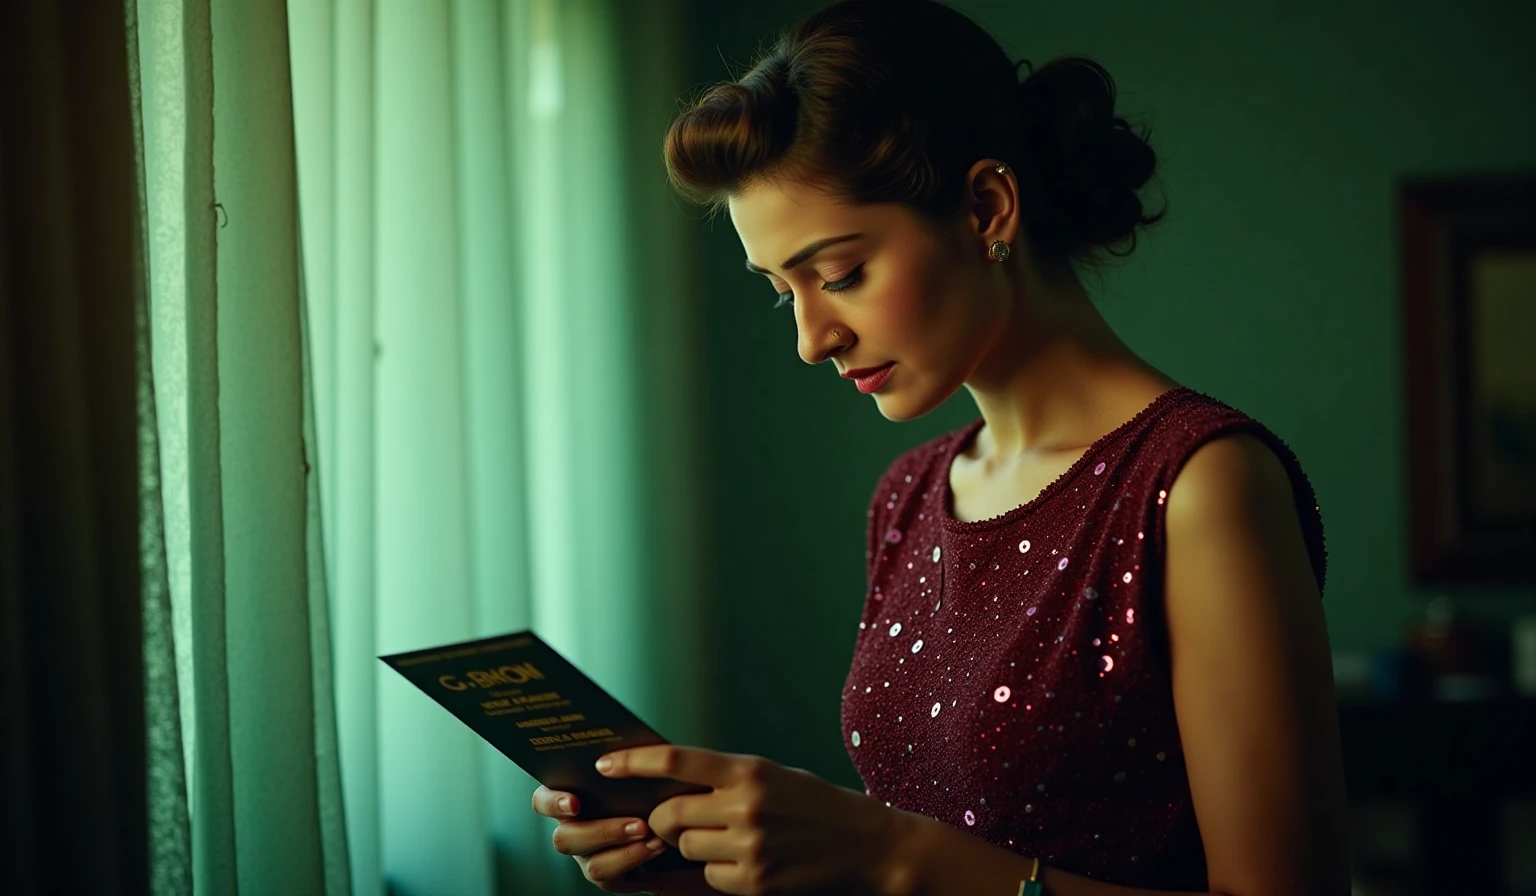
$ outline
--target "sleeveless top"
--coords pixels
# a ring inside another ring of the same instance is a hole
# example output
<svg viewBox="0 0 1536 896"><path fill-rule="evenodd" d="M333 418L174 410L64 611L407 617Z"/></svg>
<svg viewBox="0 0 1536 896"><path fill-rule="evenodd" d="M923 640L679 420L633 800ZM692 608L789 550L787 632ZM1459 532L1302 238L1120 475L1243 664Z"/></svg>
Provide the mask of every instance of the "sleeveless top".
<svg viewBox="0 0 1536 896"><path fill-rule="evenodd" d="M1177 386L1093 444L1074 464L1031 501L993 519L965 523L952 517L949 466L984 424L981 419L900 455L880 479L869 510L866 597L840 710L845 746L870 796L891 806L929 816L1007 849L1075 874L1130 887L1204 891L1207 870L1175 718L1164 605L1165 503L1167 491L1191 453L1214 437L1245 431L1262 438L1286 466L1319 590L1327 570L1323 526L1313 491L1295 456L1279 437L1251 418L1200 392Z"/></svg>

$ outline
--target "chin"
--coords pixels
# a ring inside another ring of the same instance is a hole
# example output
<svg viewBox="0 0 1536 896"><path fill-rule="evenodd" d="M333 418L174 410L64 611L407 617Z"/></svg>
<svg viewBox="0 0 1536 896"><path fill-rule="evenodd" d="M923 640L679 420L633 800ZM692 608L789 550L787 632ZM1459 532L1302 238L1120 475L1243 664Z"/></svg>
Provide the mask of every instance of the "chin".
<svg viewBox="0 0 1536 896"><path fill-rule="evenodd" d="M882 416L893 422L903 422L921 418L942 405L943 399L933 401L930 395L916 401L910 394L899 391L889 395L875 394L875 403Z"/></svg>

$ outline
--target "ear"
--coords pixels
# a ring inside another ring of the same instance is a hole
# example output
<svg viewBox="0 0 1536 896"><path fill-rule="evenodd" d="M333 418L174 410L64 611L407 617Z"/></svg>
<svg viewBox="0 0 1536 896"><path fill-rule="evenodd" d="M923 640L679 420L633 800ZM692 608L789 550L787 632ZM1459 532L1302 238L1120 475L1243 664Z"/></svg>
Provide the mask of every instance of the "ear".
<svg viewBox="0 0 1536 896"><path fill-rule="evenodd" d="M1022 248L1017 244L1021 231L1019 191L1017 176L1010 166L996 159L983 159L973 164L967 174L965 182L964 217L981 257L985 256L992 243L999 240L1008 243L1016 252ZM1004 167L1004 171L997 170L1000 165Z"/></svg>

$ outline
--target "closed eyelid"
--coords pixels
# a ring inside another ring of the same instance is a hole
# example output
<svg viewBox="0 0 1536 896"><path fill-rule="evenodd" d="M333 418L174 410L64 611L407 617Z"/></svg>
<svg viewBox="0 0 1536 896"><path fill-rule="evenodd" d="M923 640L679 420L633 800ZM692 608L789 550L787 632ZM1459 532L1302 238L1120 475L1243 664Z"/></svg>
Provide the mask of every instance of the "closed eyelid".
<svg viewBox="0 0 1536 896"><path fill-rule="evenodd" d="M862 284L865 279L865 263L855 264L847 274L834 279L828 278L821 283L820 290L827 293L841 293ZM793 290L779 290L774 288L780 299L779 306L793 300Z"/></svg>
<svg viewBox="0 0 1536 896"><path fill-rule="evenodd" d="M821 271L807 271L803 273L807 282L820 283L832 283L839 282L861 271L864 266L864 262L852 262L845 264L839 262L829 269ZM782 277L769 277L771 283L784 283L790 285Z"/></svg>

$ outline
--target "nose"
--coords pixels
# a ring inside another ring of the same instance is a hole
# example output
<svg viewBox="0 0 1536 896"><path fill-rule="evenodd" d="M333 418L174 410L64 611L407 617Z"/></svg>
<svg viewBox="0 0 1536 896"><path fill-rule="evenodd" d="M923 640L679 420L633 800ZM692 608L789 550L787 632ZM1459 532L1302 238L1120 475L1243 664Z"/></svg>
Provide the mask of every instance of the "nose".
<svg viewBox="0 0 1536 896"><path fill-rule="evenodd" d="M814 365L824 362L851 340L851 329L845 325L830 320L817 313L808 303L797 300L794 305L797 330L797 352L805 363Z"/></svg>

